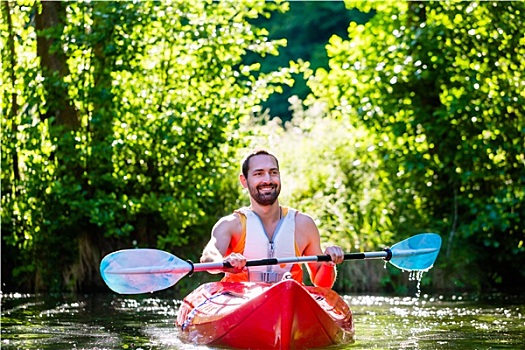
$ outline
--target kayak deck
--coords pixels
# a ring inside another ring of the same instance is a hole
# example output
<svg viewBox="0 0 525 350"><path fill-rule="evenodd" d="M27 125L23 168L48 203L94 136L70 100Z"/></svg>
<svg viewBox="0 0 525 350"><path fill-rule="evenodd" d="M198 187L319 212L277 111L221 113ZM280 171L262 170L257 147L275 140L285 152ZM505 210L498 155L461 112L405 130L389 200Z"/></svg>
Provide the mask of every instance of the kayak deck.
<svg viewBox="0 0 525 350"><path fill-rule="evenodd" d="M276 284L254 283L213 282L202 285L184 299L178 313L177 324L181 329L182 337L187 341L195 344L256 349L290 349L319 348L353 341L354 330L351 310L341 297L332 290L324 288L304 286L293 280L284 280Z"/></svg>

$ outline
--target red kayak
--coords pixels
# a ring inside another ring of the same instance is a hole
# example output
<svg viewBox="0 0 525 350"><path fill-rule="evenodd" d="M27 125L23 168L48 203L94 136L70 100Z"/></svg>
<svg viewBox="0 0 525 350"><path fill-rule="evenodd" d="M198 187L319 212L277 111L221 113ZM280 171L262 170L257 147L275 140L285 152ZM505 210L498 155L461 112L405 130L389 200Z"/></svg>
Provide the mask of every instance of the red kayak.
<svg viewBox="0 0 525 350"><path fill-rule="evenodd" d="M194 344L256 349L290 349L323 348L331 345L348 343L353 341L354 330L351 310L341 297L330 289L306 286L290 279L274 284L247 282L238 283L228 282L207 283L199 287L184 299L178 313L177 324L181 329L183 339Z"/></svg>

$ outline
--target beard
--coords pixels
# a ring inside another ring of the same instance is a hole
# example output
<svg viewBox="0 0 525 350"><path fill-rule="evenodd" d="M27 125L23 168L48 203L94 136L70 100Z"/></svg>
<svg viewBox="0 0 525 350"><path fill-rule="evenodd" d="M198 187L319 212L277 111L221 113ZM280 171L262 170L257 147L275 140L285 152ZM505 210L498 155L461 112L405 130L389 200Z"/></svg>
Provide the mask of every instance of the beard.
<svg viewBox="0 0 525 350"><path fill-rule="evenodd" d="M280 186L273 184L267 184L254 187L248 185L249 192L251 197L260 205L265 206L269 206L274 204L278 197L280 193ZM270 189L267 187L273 187ZM262 187L265 190L261 190Z"/></svg>

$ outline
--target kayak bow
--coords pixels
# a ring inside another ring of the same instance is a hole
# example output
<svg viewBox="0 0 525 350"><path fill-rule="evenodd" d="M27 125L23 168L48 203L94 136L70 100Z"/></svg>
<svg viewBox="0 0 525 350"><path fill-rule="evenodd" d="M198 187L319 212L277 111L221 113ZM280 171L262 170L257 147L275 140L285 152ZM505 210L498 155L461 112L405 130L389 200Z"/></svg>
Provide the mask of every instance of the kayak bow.
<svg viewBox="0 0 525 350"><path fill-rule="evenodd" d="M333 291L325 288L304 286L292 279L288 279L275 284L242 282L238 283L226 282L207 283L201 286L185 298L178 312L177 323L181 330L182 337L185 341L201 345L257 349L291 349L322 348L333 345L353 342L354 329L352 315L349 307L341 297Z"/></svg>

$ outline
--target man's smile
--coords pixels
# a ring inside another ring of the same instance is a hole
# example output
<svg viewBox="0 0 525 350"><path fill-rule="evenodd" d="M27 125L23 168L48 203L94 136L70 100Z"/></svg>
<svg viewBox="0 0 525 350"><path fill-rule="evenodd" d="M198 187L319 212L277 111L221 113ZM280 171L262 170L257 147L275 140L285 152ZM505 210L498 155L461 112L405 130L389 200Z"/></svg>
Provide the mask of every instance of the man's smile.
<svg viewBox="0 0 525 350"><path fill-rule="evenodd" d="M274 185L265 185L261 186L258 186L257 188L259 192L266 192L274 190L277 187Z"/></svg>

